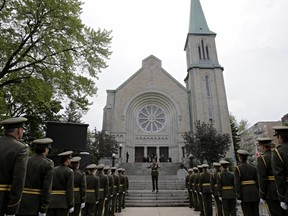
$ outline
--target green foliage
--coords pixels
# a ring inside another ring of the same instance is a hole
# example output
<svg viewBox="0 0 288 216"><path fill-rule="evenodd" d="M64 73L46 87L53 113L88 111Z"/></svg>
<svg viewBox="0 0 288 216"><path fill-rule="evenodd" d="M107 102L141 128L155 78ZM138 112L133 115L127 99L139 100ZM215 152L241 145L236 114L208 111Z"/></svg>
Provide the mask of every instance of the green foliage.
<svg viewBox="0 0 288 216"><path fill-rule="evenodd" d="M236 156L237 154L237 150L241 149L240 148L240 144L241 140L239 134L238 124L236 120L235 116L233 116L230 112L229 118L230 116L230 122L232 134L232 138L234 147L234 155ZM238 157L235 157L236 159L237 163L238 161Z"/></svg>
<svg viewBox="0 0 288 216"><path fill-rule="evenodd" d="M96 163L102 158L107 157L112 157L113 152L114 153L116 154L118 151L119 146L117 141L116 141L114 137L108 134L104 131L97 131L95 128L94 132L89 132L88 135L89 136L88 139L87 147L88 151L92 154Z"/></svg>
<svg viewBox="0 0 288 216"><path fill-rule="evenodd" d="M65 112L62 116L62 121L67 122L83 123L81 121L82 115L81 111L78 110L79 108L75 102L71 101L70 101L69 105L66 107L66 111Z"/></svg>
<svg viewBox="0 0 288 216"><path fill-rule="evenodd" d="M98 79L97 74L103 69L107 67L106 62L111 53L110 48L111 39L110 32L103 30L94 30L84 25L80 18L82 11L82 2L78 0L11 0L0 2L0 105L1 119L8 117L25 116L29 118L29 126L32 122L32 126L27 130L33 132L32 137L38 137L43 131L38 125L48 120L56 120L60 118L59 113L67 104L72 103L78 115L87 112L89 106L92 104L88 99L97 93L97 89L95 85L95 80ZM80 116L77 117L75 121L79 120Z"/></svg>
<svg viewBox="0 0 288 216"><path fill-rule="evenodd" d="M195 133L191 132L185 133L183 137L185 143L185 147L188 154L192 154L193 158L199 160L201 164L206 160L210 164L215 161L218 161L225 156L225 154L229 148L230 143L230 139L228 134L223 134L217 133L216 129L214 128L213 124L197 121L195 124Z"/></svg>

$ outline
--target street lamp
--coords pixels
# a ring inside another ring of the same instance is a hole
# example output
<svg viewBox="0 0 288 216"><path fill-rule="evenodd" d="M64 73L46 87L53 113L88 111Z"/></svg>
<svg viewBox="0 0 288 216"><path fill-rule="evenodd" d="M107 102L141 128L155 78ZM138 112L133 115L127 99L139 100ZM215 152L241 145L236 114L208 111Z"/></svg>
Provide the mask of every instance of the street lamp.
<svg viewBox="0 0 288 216"><path fill-rule="evenodd" d="M112 155L112 167L115 167L115 162L116 156L114 152Z"/></svg>
<svg viewBox="0 0 288 216"><path fill-rule="evenodd" d="M119 144L119 158L122 158L122 144Z"/></svg>

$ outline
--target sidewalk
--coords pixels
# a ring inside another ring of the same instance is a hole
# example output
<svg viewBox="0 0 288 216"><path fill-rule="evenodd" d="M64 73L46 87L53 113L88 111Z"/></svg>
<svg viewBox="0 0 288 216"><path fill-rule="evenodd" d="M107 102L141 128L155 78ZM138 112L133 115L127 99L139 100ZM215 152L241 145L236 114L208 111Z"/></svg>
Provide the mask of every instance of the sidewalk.
<svg viewBox="0 0 288 216"><path fill-rule="evenodd" d="M198 216L201 214L198 212L193 211L193 209L186 207L126 207L124 210L123 208L121 213L116 213L115 216L174 216L180 213L181 216Z"/></svg>

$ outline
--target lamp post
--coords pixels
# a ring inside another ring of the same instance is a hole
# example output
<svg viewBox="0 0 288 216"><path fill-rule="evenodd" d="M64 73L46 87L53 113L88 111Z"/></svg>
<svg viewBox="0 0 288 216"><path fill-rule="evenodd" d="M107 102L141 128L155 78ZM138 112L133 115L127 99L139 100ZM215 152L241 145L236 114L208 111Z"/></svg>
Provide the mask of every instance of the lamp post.
<svg viewBox="0 0 288 216"><path fill-rule="evenodd" d="M122 158L122 144L119 144L119 158Z"/></svg>
<svg viewBox="0 0 288 216"><path fill-rule="evenodd" d="M112 155L112 167L115 167L115 162L116 156L114 152Z"/></svg>

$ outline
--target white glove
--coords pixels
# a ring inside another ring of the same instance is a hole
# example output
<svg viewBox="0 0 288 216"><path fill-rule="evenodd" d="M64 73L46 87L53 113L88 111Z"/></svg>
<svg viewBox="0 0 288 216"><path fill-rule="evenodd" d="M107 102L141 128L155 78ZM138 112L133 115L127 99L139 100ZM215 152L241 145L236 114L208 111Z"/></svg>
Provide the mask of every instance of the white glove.
<svg viewBox="0 0 288 216"><path fill-rule="evenodd" d="M200 195L202 195L202 192L199 192Z"/></svg>
<svg viewBox="0 0 288 216"><path fill-rule="evenodd" d="M73 207L69 209L69 213L75 212L74 211L74 207Z"/></svg>
<svg viewBox="0 0 288 216"><path fill-rule="evenodd" d="M100 202L98 201L97 200L95 204L98 204Z"/></svg>
<svg viewBox="0 0 288 216"><path fill-rule="evenodd" d="M38 216L46 216L46 213L42 213L40 212L39 211Z"/></svg>
<svg viewBox="0 0 288 216"><path fill-rule="evenodd" d="M260 202L261 204L265 204L265 200L261 198L260 197Z"/></svg>
<svg viewBox="0 0 288 216"><path fill-rule="evenodd" d="M113 198L113 195L110 195L111 198Z"/></svg>
<svg viewBox="0 0 288 216"><path fill-rule="evenodd" d="M214 197L214 195L210 195L212 196L213 199Z"/></svg>
<svg viewBox="0 0 288 216"><path fill-rule="evenodd" d="M241 204L242 200L237 200L237 203L240 204Z"/></svg>
<svg viewBox="0 0 288 216"><path fill-rule="evenodd" d="M109 198L105 198L105 201L109 200L107 199Z"/></svg>
<svg viewBox="0 0 288 216"><path fill-rule="evenodd" d="M280 202L280 205L282 209L287 210L287 204L284 202Z"/></svg>
<svg viewBox="0 0 288 216"><path fill-rule="evenodd" d="M80 209L81 207L81 209L85 208L85 203L81 203Z"/></svg>
<svg viewBox="0 0 288 216"><path fill-rule="evenodd" d="M222 197L219 197L219 200L222 201Z"/></svg>

